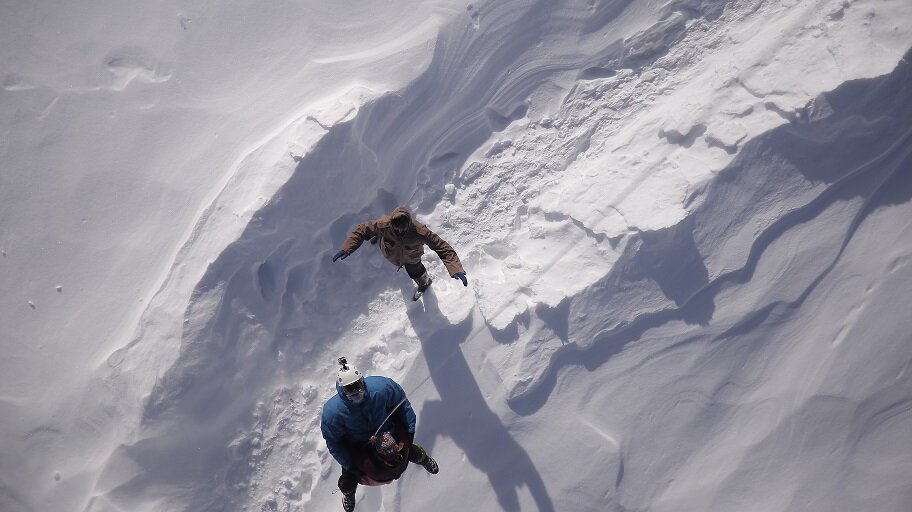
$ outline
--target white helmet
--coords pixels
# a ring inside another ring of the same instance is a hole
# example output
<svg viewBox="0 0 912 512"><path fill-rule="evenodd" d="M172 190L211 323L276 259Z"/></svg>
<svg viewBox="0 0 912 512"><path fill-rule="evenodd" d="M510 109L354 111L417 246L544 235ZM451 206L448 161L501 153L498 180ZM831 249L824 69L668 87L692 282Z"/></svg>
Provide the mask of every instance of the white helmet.
<svg viewBox="0 0 912 512"><path fill-rule="evenodd" d="M342 389L344 395L351 401L356 404L362 402L366 396L366 389L363 376L359 370L353 366L349 366L345 357L341 357L337 359L340 366L337 375L337 383Z"/></svg>

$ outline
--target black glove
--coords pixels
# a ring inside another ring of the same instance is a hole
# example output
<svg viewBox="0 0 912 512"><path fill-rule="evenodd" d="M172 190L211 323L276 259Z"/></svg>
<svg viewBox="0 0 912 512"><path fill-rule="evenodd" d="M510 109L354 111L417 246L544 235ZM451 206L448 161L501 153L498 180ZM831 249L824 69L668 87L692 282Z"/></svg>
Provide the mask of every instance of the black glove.
<svg viewBox="0 0 912 512"><path fill-rule="evenodd" d="M467 282L466 273L464 272L459 272L452 275L453 279L460 279L467 288Z"/></svg>
<svg viewBox="0 0 912 512"><path fill-rule="evenodd" d="M333 256L332 261L334 262L339 259L343 260L349 256L349 253L348 253L343 250L341 250Z"/></svg>

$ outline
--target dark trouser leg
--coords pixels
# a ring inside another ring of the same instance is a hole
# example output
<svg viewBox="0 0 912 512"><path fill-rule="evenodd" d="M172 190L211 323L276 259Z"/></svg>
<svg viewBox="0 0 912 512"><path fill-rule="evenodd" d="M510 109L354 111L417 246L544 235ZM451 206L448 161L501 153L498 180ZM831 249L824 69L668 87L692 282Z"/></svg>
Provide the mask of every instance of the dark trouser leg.
<svg viewBox="0 0 912 512"><path fill-rule="evenodd" d="M432 474L437 474L439 470L438 466L435 460L429 456L423 448L418 443L412 443L409 455L409 461L421 465L427 471Z"/></svg>
<svg viewBox="0 0 912 512"><path fill-rule="evenodd" d="M407 263L403 265L407 272L409 276L413 279L417 281L419 277L427 273L426 267L420 262L414 264L410 263Z"/></svg>
<svg viewBox="0 0 912 512"><path fill-rule="evenodd" d="M409 451L409 455L408 460L413 463L419 464L423 463L427 456L425 451L422 446L417 443L413 443Z"/></svg>
<svg viewBox="0 0 912 512"><path fill-rule="evenodd" d="M424 265L420 262L413 264L406 264L404 265L410 277L415 281L419 291L423 291L429 287L432 281Z"/></svg>
<svg viewBox="0 0 912 512"><path fill-rule="evenodd" d="M360 478L350 471L343 470L343 471L338 481L338 487L343 494L352 495L356 492L358 482Z"/></svg>

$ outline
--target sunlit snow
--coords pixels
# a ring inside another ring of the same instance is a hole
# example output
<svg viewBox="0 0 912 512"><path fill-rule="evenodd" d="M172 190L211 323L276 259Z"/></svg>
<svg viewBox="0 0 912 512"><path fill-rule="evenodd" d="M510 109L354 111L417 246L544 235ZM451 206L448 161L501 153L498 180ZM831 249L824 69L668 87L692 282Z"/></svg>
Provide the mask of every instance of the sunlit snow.
<svg viewBox="0 0 912 512"><path fill-rule="evenodd" d="M912 281L912 4L907 0L736 1L511 0L480 2L433 0L310 0L183 2L13 0L0 5L0 512L342 511L336 483L340 470L319 434L320 407L333 394L334 358L344 355L367 374L391 376L403 385L418 415L417 438L441 464L435 477L414 466L392 485L358 489L356 512L845 511L912 511L912 327L908 299ZM412 283L367 243L343 262L330 259L354 226L404 204L454 247L466 266L469 288L450 278L433 252L423 258L436 281L421 301L411 302Z"/></svg>

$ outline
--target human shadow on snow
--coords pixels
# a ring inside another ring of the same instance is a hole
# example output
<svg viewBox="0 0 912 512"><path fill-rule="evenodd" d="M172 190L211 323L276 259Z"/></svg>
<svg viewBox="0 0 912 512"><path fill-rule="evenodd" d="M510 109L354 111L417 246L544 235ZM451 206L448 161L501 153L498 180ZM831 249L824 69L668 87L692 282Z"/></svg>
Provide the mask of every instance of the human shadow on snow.
<svg viewBox="0 0 912 512"><path fill-rule="evenodd" d="M425 444L431 454L435 438L440 435L450 437L465 454L470 463L487 474L502 510L508 512L518 512L520 508L517 489L523 486L528 488L540 512L553 512L554 507L540 474L527 453L512 436L496 414L490 409L459 345L471 335L473 325L472 316L456 325L450 324L440 311L433 292L424 295L424 310L414 307L408 310L409 319L420 341L429 370L430 378L441 399L422 403L417 439ZM442 476L447 474L447 460L439 460Z"/></svg>

